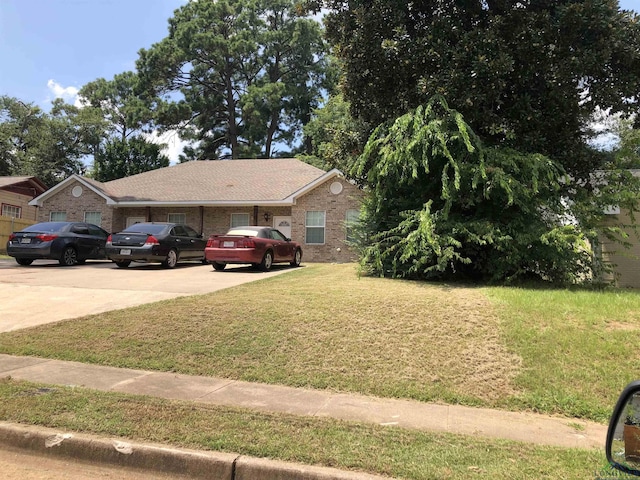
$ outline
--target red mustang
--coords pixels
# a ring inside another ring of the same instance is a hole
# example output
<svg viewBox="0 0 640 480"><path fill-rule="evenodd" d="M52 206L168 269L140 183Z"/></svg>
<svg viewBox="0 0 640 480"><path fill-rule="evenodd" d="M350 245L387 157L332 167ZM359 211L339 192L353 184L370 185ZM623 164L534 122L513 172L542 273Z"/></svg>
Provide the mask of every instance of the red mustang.
<svg viewBox="0 0 640 480"><path fill-rule="evenodd" d="M209 237L205 250L206 261L211 264L215 270L223 270L227 264L250 264L264 271L269 271L274 263L288 263L295 268L301 264L302 250L299 244L286 237L278 230L270 227L254 226L244 226L230 229L225 235L213 235Z"/></svg>

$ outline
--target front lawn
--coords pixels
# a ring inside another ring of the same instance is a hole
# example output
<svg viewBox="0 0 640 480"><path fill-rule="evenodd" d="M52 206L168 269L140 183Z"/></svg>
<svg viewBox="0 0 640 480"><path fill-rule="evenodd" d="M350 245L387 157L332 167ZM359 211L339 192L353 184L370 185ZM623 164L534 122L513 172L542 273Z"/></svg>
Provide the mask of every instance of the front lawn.
<svg viewBox="0 0 640 480"><path fill-rule="evenodd" d="M622 387L639 373L638 355L632 350L640 341L640 293L624 291L596 292L450 285L358 277L354 265L313 264L273 278L206 295L187 297L52 324L0 335L0 353L29 355L132 368L159 370L376 395L559 414L605 422Z"/></svg>

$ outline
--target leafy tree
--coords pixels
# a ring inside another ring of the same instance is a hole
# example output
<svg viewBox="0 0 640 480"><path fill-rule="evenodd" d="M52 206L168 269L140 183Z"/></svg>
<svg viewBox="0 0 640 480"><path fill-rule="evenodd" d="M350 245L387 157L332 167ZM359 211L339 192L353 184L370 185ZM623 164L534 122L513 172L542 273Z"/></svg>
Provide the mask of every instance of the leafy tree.
<svg viewBox="0 0 640 480"><path fill-rule="evenodd" d="M572 176L586 178L607 159L594 153L586 144L587 122L596 106L616 112L628 112L636 108L640 89L640 23L635 13L619 11L617 0L424 0L419 2L399 0L329 0L312 4L323 4L331 10L325 20L327 34L344 66L343 88L354 117L373 125L389 121L424 103L435 94L441 94L466 120L486 145L514 148L524 153L541 153L560 162Z"/></svg>
<svg viewBox="0 0 640 480"><path fill-rule="evenodd" d="M640 129L634 128L632 119L621 119L617 125L616 132L620 140L618 145L614 153L620 165L626 168L635 169L640 169Z"/></svg>
<svg viewBox="0 0 640 480"><path fill-rule="evenodd" d="M104 182L121 178L159 168L169 166L169 158L161 153L163 146L149 142L143 138L134 136L126 139L114 138L108 139L99 149L95 156L93 176L96 180Z"/></svg>
<svg viewBox="0 0 640 480"><path fill-rule="evenodd" d="M0 98L0 175L15 175L27 170L26 164L34 157L39 139L38 130L42 131L42 126L45 122L45 116L41 109L32 104L26 104L15 98L4 96Z"/></svg>
<svg viewBox="0 0 640 480"><path fill-rule="evenodd" d="M346 174L350 174L367 140L370 129L367 124L352 117L349 110L349 103L344 100L343 95L339 94L330 97L322 108L316 109L310 122L305 125L304 130L305 137L309 139L311 146L311 154L299 156L302 160L323 169L337 168ZM358 178L359 183L363 183L365 178Z"/></svg>
<svg viewBox="0 0 640 480"><path fill-rule="evenodd" d="M0 98L0 175L31 175L39 177L44 183L51 186L74 173L82 173L83 167L82 158L90 153L90 146L94 141L101 127L100 120L91 113L67 104L60 99L54 101L51 112L48 114L35 105L25 103L15 98L4 96Z"/></svg>
<svg viewBox="0 0 640 480"><path fill-rule="evenodd" d="M159 121L167 128L180 128L182 137L199 142L186 152L186 159L236 158L273 156L276 142L291 145L298 140L299 128L310 119L311 110L317 106L325 79L324 47L319 24L303 16L292 0L221 0L214 2L190 2L178 9L169 21L169 36L149 49L140 51L138 69L147 87L158 94L173 97L174 101L158 109Z"/></svg>
<svg viewBox="0 0 640 480"><path fill-rule="evenodd" d="M111 81L101 78L87 84L80 90L79 95L84 105L99 110L108 126L110 133L124 141L132 135L145 131L149 133L152 129L154 116L152 109L159 100L153 97L146 96L140 89L138 75L132 71L115 75Z"/></svg>
<svg viewBox="0 0 640 480"><path fill-rule="evenodd" d="M591 255L585 236L575 224L567 220L568 211L559 194L563 182L570 181L559 164L539 154L524 154L506 147L485 147L460 113L449 108L443 98L438 97L400 117L390 126L381 125L373 132L353 175L360 176L367 172L368 197L364 206L361 224L364 240L360 245L362 266L371 273L385 276L428 279L459 278L496 281L512 281L532 276L556 282L574 282L591 274Z"/></svg>
<svg viewBox="0 0 640 480"><path fill-rule="evenodd" d="M162 100L141 90L139 76L133 72L125 72L116 76L110 81L101 78L87 84L79 92L86 111L90 111L103 119L104 130L102 136L96 139L93 150L94 162L91 175L99 181L107 181L169 165L169 159L160 153L164 145L156 144L146 139L143 135L151 132L155 125L154 109L162 108Z"/></svg>

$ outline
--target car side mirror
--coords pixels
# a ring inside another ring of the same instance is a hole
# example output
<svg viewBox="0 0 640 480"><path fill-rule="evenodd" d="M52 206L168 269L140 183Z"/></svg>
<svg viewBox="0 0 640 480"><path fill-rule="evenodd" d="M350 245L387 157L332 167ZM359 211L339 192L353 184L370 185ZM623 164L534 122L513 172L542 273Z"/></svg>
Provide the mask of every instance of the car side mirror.
<svg viewBox="0 0 640 480"><path fill-rule="evenodd" d="M629 475L640 476L640 381L634 381L625 387L617 402L609 423L606 444L606 453L607 459L612 467Z"/></svg>

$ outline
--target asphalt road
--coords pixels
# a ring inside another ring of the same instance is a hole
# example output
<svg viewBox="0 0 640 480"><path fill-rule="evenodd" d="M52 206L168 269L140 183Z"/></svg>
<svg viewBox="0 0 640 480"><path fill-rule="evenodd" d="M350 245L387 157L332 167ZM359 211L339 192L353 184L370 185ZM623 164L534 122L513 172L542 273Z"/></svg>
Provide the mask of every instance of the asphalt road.
<svg viewBox="0 0 640 480"><path fill-rule="evenodd" d="M0 475L5 480L82 480L93 479L100 480L104 479L113 480L167 480L172 479L179 480L185 479L189 477L161 473L121 468L114 466L102 464L92 464L71 459L29 453L25 450L0 449Z"/></svg>
<svg viewBox="0 0 640 480"><path fill-rule="evenodd" d="M288 266L275 265L271 272L260 272L244 266L230 267L221 272L215 271L211 266L198 263L183 263L172 269L166 269L156 264L133 264L128 268L122 269L107 261L90 261L83 265L63 268L53 261L36 261L30 266L20 266L12 259L2 259L0 263L0 333L71 318L183 296L207 293L288 272L293 270Z"/></svg>

